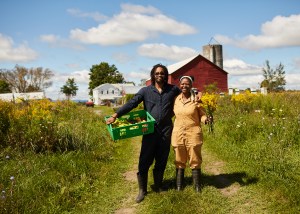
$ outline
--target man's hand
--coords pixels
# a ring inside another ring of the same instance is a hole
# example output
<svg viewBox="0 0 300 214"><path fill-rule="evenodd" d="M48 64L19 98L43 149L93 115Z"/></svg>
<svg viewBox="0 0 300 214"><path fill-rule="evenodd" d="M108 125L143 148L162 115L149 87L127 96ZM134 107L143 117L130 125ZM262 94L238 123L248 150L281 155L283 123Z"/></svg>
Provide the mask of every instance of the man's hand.
<svg viewBox="0 0 300 214"><path fill-rule="evenodd" d="M202 103L201 99L202 97L202 92L198 92L195 97L195 101L198 103Z"/></svg>
<svg viewBox="0 0 300 214"><path fill-rule="evenodd" d="M106 124L110 124L114 122L115 122L116 118L117 118L117 114L115 112L115 114L111 116L111 117L106 120Z"/></svg>

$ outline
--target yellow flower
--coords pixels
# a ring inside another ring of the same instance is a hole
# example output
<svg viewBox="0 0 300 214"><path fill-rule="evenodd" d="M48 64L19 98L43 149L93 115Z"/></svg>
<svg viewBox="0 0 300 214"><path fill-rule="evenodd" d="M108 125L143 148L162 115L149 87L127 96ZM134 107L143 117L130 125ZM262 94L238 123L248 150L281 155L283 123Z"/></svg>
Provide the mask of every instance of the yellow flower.
<svg viewBox="0 0 300 214"><path fill-rule="evenodd" d="M214 94L205 93L201 98L202 104L201 104L206 110L208 114L212 114L217 108L218 95Z"/></svg>
<svg viewBox="0 0 300 214"><path fill-rule="evenodd" d="M215 94L205 93L201 98L202 104L201 102L201 106L205 109L207 116L213 118L213 112L216 111L217 107L217 103L219 96ZM214 128L213 119L210 123L209 121L209 132L213 133Z"/></svg>

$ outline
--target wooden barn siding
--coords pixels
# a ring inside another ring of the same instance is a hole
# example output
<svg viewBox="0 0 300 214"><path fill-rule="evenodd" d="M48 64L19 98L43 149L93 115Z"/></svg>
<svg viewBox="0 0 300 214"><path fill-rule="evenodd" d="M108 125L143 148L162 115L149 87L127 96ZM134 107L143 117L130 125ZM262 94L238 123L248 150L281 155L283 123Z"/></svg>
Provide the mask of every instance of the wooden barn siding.
<svg viewBox="0 0 300 214"><path fill-rule="evenodd" d="M192 61L188 64L179 69L175 72L171 74L171 78L169 78L169 82L172 84L179 85L179 78L184 75L194 76L195 81L194 82L193 87L197 88L201 91L203 91L205 85L207 85L211 84L215 82L217 83L217 87L223 92L228 92L227 73L221 70L220 69L201 57L197 57Z"/></svg>
<svg viewBox="0 0 300 214"><path fill-rule="evenodd" d="M179 86L179 78L184 75L187 75L194 76L195 81L194 82L193 87L198 88L198 90L203 91L205 85L207 85L211 84L215 82L217 83L217 87L223 92L228 92L228 78L227 73L217 67L211 62L202 56L200 55L194 59L189 63L185 65L170 75L169 74L168 81L170 83ZM151 84L151 80L146 81L147 86Z"/></svg>

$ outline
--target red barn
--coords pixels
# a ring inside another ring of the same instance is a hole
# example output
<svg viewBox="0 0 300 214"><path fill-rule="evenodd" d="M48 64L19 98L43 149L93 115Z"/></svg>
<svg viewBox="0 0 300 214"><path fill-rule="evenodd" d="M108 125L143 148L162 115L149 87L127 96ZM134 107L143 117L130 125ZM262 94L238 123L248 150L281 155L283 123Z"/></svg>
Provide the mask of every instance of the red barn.
<svg viewBox="0 0 300 214"><path fill-rule="evenodd" d="M222 69L223 65L222 58L217 56L217 60L214 60L216 55L212 54L213 52L206 53L203 48L205 54L213 60L211 61L200 54L190 58L174 64L167 66L169 73L168 81L170 84L179 85L179 81L180 77L186 75L190 76L194 76L194 80L193 87L198 89L199 91L203 91L205 85L216 83L221 92L228 92L228 73ZM210 45L208 46L204 46L204 48L211 48L209 49L215 48L215 45ZM146 82L147 86L151 84L151 80L149 78ZM215 63L212 62L217 62Z"/></svg>

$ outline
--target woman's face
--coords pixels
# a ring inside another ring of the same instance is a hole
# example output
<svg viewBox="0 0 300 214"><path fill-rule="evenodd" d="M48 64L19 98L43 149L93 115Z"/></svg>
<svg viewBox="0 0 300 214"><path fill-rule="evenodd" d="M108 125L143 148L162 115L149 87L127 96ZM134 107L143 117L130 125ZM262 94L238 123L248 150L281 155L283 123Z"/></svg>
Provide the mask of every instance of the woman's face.
<svg viewBox="0 0 300 214"><path fill-rule="evenodd" d="M190 91L192 87L192 85L189 79L185 78L183 78L180 83L180 86L182 93L190 93Z"/></svg>

